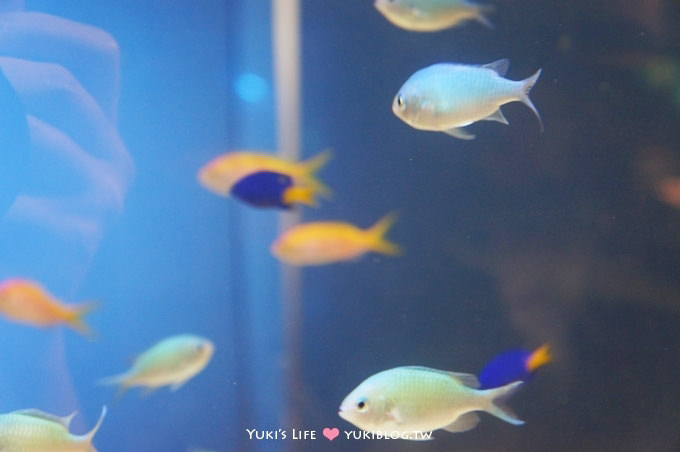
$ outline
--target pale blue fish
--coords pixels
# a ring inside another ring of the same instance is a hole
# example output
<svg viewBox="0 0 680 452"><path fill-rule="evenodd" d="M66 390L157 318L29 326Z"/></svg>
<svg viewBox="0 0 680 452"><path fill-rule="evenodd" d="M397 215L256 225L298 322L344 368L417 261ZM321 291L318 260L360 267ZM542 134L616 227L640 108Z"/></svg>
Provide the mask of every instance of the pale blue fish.
<svg viewBox="0 0 680 452"><path fill-rule="evenodd" d="M507 71L510 62L506 59L502 59L482 66L447 63L434 64L415 72L404 84L395 96L392 107L394 114L412 127L422 130L440 131L461 139L474 139L475 135L469 133L461 128L481 120L490 120L508 124L499 107L512 101L520 101L529 107L537 117L542 132L543 126L539 113L529 97L529 93L541 74L541 68L529 78L519 81L510 80L503 77Z"/></svg>
<svg viewBox="0 0 680 452"><path fill-rule="evenodd" d="M0 415L0 451L13 452L45 452L49 451L72 452L97 452L92 443L92 439L100 427L108 409L104 406L97 423L89 432L83 435L76 435L69 433L69 425L76 412L68 416L60 417L35 409L20 410Z"/></svg>
<svg viewBox="0 0 680 452"><path fill-rule="evenodd" d="M374 6L392 23L397 26L411 31L428 32L437 31L452 27L466 21L473 20L481 23L490 28L491 24L483 14L493 11L493 7L489 5L482 5L464 0L376 0Z"/></svg>
<svg viewBox="0 0 680 452"><path fill-rule="evenodd" d="M407 366L382 371L366 379L343 400L338 413L340 417L368 432L398 432L403 439L422 439L427 438L422 434L438 429L444 429L451 432L460 432L470 430L478 424L479 418L475 411L485 411L505 421L515 425L524 424L503 402L515 392L522 382L515 382L502 387L486 390L478 390L479 383L474 375L433 369L425 367Z"/></svg>
<svg viewBox="0 0 680 452"><path fill-rule="evenodd" d="M119 385L119 394L131 387L138 386L146 387L150 391L159 387L169 385L172 391L179 389L183 384L203 370L210 360L214 351L214 344L207 339L198 336L187 334L180 334L163 339L140 355L127 372L100 380L98 384L111 385Z"/></svg>

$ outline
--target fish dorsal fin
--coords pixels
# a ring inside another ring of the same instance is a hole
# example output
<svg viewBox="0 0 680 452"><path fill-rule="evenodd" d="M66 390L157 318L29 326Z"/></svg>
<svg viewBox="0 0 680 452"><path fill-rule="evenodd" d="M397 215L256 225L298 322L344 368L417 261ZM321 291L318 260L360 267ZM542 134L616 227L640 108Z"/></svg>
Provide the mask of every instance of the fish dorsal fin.
<svg viewBox="0 0 680 452"><path fill-rule="evenodd" d="M479 388L480 384L476 376L472 374L467 373L451 372L444 372L448 375L458 381L465 386L469 387L474 389Z"/></svg>
<svg viewBox="0 0 680 452"><path fill-rule="evenodd" d="M13 414L20 414L26 416L32 417L59 424L67 430L69 429L70 423L73 417L76 415L77 411L74 412L67 416L61 417L36 409L25 409L21 410L13 411Z"/></svg>
<svg viewBox="0 0 680 452"><path fill-rule="evenodd" d="M509 59L505 58L484 65L481 67L490 69L495 71L498 75L502 77L506 74L509 67Z"/></svg>
<svg viewBox="0 0 680 452"><path fill-rule="evenodd" d="M423 366L405 366L409 369L425 371L435 373L442 374L454 379L460 383L468 387L477 389L479 386L479 382L476 376L472 374L466 373L454 372L442 370L435 369Z"/></svg>

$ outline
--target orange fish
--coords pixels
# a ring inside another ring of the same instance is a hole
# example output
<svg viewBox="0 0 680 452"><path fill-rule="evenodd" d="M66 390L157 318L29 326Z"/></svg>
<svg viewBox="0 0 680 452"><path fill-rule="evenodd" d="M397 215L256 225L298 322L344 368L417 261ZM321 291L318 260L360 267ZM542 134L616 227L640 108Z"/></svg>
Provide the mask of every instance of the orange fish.
<svg viewBox="0 0 680 452"><path fill-rule="evenodd" d="M208 190L222 196L228 196L233 186L246 176L256 172L267 171L285 174L292 178L296 186L308 186L318 193L328 198L331 191L315 177L315 173L332 157L329 149L306 161L294 162L267 153L252 151L240 151L225 153L215 158L202 167L198 173L198 181Z"/></svg>
<svg viewBox="0 0 680 452"><path fill-rule="evenodd" d="M44 327L65 324L82 334L89 337L93 336L92 330L83 322L82 317L96 306L92 303L86 303L75 306L66 305L50 294L38 284L27 280L15 279L9 279L0 284L0 312L10 320L23 324Z"/></svg>
<svg viewBox="0 0 680 452"><path fill-rule="evenodd" d="M401 253L399 246L386 240L384 236L396 219L396 214L392 213L385 216L369 229L360 229L353 225L342 222L315 222L298 225L282 234L271 246L271 253L282 261L295 266L320 265L355 259L367 252L371 251L393 256Z"/></svg>

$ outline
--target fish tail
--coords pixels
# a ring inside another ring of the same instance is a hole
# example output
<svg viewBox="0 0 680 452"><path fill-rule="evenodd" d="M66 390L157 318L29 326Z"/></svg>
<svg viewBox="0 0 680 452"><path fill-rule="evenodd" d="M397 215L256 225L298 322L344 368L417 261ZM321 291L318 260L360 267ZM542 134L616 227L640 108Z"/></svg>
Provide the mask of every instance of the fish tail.
<svg viewBox="0 0 680 452"><path fill-rule="evenodd" d="M103 378L96 381L96 385L106 386L110 386L117 385L118 387L116 394L116 399L120 399L130 386L128 383L128 373L123 373Z"/></svg>
<svg viewBox="0 0 680 452"><path fill-rule="evenodd" d="M303 170L303 176L306 180L306 183L310 184L314 189L316 193L318 193L325 198L328 199L332 196L332 190L316 178L316 174L328 161L332 156L332 151L329 149L325 149L315 156L301 163Z"/></svg>
<svg viewBox="0 0 680 452"><path fill-rule="evenodd" d="M107 413L107 409L106 405L104 405L101 412L100 416L97 422L93 428L86 434L85 433L84 437L89 443L92 439L98 430L100 428Z"/></svg>
<svg viewBox="0 0 680 452"><path fill-rule="evenodd" d="M493 23L489 21L486 15L493 13L495 9L493 5L475 5L476 13L475 20L490 29L494 29Z"/></svg>
<svg viewBox="0 0 680 452"><path fill-rule="evenodd" d="M285 190L283 194L283 203L288 206L297 203L308 205L314 207L319 207L315 197L319 189L315 187L307 187L293 186Z"/></svg>
<svg viewBox="0 0 680 452"><path fill-rule="evenodd" d="M527 360L526 365L527 371L533 372L544 365L552 361L552 357L549 346L548 344L544 344L531 353Z"/></svg>
<svg viewBox="0 0 680 452"><path fill-rule="evenodd" d="M526 105L533 111L537 118L540 126L540 130L542 133L544 129L541 117L538 111L534 105L529 97L529 94L539 77L541 73L542 69L538 69L536 73L530 77L520 82L521 86L521 91L519 95L519 100Z"/></svg>
<svg viewBox="0 0 680 452"><path fill-rule="evenodd" d="M99 307L99 302L87 302L78 306L69 313L67 320L68 325L84 336L91 340L96 339L96 333L84 322L83 317Z"/></svg>
<svg viewBox="0 0 680 452"><path fill-rule="evenodd" d="M395 222L398 216L397 212L390 212L367 230L367 232L369 239L369 248L374 251L384 254L393 256L400 255L402 252L400 246L389 241L384 237L387 232Z"/></svg>
<svg viewBox="0 0 680 452"><path fill-rule="evenodd" d="M481 392L486 393L489 403L485 410L487 412L505 421L514 425L521 425L525 422L518 418L512 409L505 404L506 400L514 394L523 383L522 381L517 381L498 388L481 391Z"/></svg>

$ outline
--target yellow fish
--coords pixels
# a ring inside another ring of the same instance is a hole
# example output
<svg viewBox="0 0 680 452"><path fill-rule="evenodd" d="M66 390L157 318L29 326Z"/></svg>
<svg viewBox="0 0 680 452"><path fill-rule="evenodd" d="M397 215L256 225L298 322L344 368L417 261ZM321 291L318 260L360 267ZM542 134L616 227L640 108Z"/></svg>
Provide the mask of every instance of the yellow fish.
<svg viewBox="0 0 680 452"><path fill-rule="evenodd" d="M285 174L291 177L296 186L307 186L328 199L331 190L317 179L314 174L331 158L331 151L327 150L306 161L294 162L266 153L253 151L240 151L225 153L215 158L202 167L198 173L198 180L207 190L222 196L228 196L233 186L246 176L257 172L268 171Z"/></svg>
<svg viewBox="0 0 680 452"><path fill-rule="evenodd" d="M100 427L106 414L107 410L104 405L99 420L90 432L84 435L74 435L69 433L69 424L75 413L65 417L59 417L34 409L21 410L0 415L0 451L17 452L97 452L92 443L92 439Z"/></svg>
<svg viewBox="0 0 680 452"><path fill-rule="evenodd" d="M83 322L82 317L96 307L94 303L86 303L73 306L66 305L50 294L38 284L31 281L19 279L9 279L0 284L0 312L9 319L18 323L41 327L65 324L86 336L92 337L94 332Z"/></svg>
<svg viewBox="0 0 680 452"><path fill-rule="evenodd" d="M389 255L397 255L401 252L399 246L386 240L384 236L396 219L396 214L392 213L385 216L369 229L361 229L348 223L340 222L316 222L301 224L290 229L284 233L272 244L271 249L272 254L284 262L295 266L320 265L355 259L367 252L371 251Z"/></svg>
<svg viewBox="0 0 680 452"><path fill-rule="evenodd" d="M153 389L170 384L172 392L180 388L184 383L197 374L208 364L214 351L214 346L212 342L204 338L188 334L182 334L165 338L144 352L136 359L131 368L127 372L100 380L99 384L109 385L118 384L121 393L133 386L142 386Z"/></svg>

